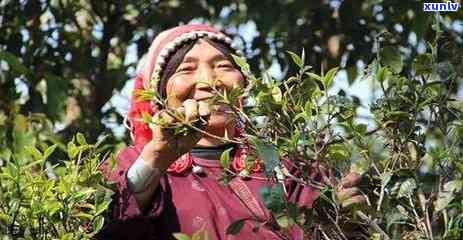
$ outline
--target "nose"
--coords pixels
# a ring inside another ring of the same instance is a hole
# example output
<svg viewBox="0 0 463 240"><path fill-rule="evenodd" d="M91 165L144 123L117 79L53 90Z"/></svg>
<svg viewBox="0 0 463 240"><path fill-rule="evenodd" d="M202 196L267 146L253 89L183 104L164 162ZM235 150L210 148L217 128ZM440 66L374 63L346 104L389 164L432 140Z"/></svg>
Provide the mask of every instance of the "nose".
<svg viewBox="0 0 463 240"><path fill-rule="evenodd" d="M213 67L212 67L205 64L200 67L198 72L197 73L196 79L197 83L196 84L196 88L201 89L208 89L214 87L219 87L221 84L222 86L221 81L217 79L217 75Z"/></svg>

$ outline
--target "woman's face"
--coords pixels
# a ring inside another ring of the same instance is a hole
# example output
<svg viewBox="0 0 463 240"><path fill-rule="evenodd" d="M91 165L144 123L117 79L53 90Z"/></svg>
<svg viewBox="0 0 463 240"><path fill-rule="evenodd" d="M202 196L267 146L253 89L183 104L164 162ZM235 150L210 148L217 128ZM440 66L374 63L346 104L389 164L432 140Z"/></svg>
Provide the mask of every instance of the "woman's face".
<svg viewBox="0 0 463 240"><path fill-rule="evenodd" d="M218 89L225 89L230 90L237 87L243 87L245 82L243 76L239 70L235 68L233 63L222 53L205 40L200 39L185 56L173 75L167 80L166 89L168 104L169 108L179 108L186 99L193 99L197 101L203 101L215 95L211 86L215 86ZM224 128L230 123L230 116L223 112L229 110L225 105L218 107L217 111L213 110L209 122L208 128Z"/></svg>

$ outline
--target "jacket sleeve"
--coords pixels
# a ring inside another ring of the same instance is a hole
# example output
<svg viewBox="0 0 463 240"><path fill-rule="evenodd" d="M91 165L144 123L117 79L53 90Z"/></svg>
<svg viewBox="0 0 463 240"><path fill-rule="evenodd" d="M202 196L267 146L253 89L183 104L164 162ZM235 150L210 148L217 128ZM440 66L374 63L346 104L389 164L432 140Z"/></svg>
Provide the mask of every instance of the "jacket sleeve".
<svg viewBox="0 0 463 240"><path fill-rule="evenodd" d="M144 212L141 211L136 200L133 192L129 188L127 182L127 173L129 169L141 153L141 148L137 146L131 146L123 149L117 156L116 166L111 166L110 161L106 160L100 168L108 180L114 182L116 186L115 193L113 197L112 219L123 220L146 216L155 217L159 216L162 210L164 196L163 192L165 179L163 177L159 186L153 196L152 206Z"/></svg>

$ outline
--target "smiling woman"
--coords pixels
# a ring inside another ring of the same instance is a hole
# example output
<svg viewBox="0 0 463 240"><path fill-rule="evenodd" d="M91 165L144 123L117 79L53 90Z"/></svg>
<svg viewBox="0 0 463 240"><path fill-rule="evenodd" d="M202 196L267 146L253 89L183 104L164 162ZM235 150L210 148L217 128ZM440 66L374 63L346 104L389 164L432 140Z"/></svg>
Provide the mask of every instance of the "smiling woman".
<svg viewBox="0 0 463 240"><path fill-rule="evenodd" d="M214 96L212 85L218 90L223 89L229 90L239 87L243 87L245 82L244 77L234 64L229 53L223 46L206 39L200 39L194 41L180 49L179 54L184 49L190 49L184 56L182 61L179 61L178 68L174 57L172 63L167 63L167 70L170 67L176 71L162 78L168 78L165 89L169 93L167 97L169 107L174 109L181 107L186 100L189 100L185 106L186 116L194 118L198 115L194 108L199 105ZM226 114L228 105L222 105L217 111L213 111L207 125L204 130L212 134L219 136L224 136L226 128L229 134L234 135L235 120L230 119L234 115ZM208 136L204 136L198 141L198 145L209 146L220 144L219 139Z"/></svg>
<svg viewBox="0 0 463 240"><path fill-rule="evenodd" d="M233 61L231 54L240 54L231 45L231 39L220 31L205 25L186 25L167 30L159 34L150 48L145 65L137 76L131 108L128 115L134 146L125 149L119 153L117 169L109 170L108 162L104 167L109 178L118 184L113 213L113 220L100 235L103 239L173 239L173 233L182 232L190 235L201 230L210 239L307 239L302 230L295 225L287 230L279 227L269 210L265 208L259 192L263 187L272 185L275 181L263 175L260 159L248 164L244 163L250 147L246 144L223 140L244 136L242 123L230 113L231 107L241 107L240 99L231 105L227 105L211 101L217 94L245 87L246 83L245 77ZM284 182L285 198L301 207L311 207L313 202L319 195L317 190L309 186L300 185L288 180ZM353 186L360 180L352 176L342 182L340 189L346 199L359 202L364 201ZM226 149L231 149L232 158L229 171L234 173L228 185L221 184L220 179L223 171L219 158ZM161 106L152 99L142 100L137 95L140 89L155 89L167 104ZM200 123L199 131L189 131L184 134L176 134L171 127L178 123ZM155 117L158 121L150 126L141 120L144 113ZM240 231L230 231L229 226L236 221L240 222ZM313 171L308 174L319 181L324 173ZM291 165L288 161L289 170Z"/></svg>

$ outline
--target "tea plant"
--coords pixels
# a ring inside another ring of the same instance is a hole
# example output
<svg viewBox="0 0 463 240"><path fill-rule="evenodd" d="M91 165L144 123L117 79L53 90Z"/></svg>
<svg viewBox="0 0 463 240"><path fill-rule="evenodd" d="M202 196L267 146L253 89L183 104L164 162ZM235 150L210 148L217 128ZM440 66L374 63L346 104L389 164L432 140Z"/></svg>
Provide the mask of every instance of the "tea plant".
<svg viewBox="0 0 463 240"><path fill-rule="evenodd" d="M370 80L379 87L379 97L368 107L373 116L369 125L359 121L357 114L361 102L354 96L347 96L342 90L337 94L330 94L328 90L336 77L337 67L321 75L314 73L310 66L305 65L305 51L300 55L288 52L299 69L297 74L280 81L273 79L267 75L256 77L251 74L249 66L243 58L235 57L235 61L247 76L250 85L246 90L235 89L228 92L216 91L217 98L211 103L225 103L233 107L235 115L244 121L247 135L242 138L220 138L235 142L247 142L254 151L249 158L250 164L256 159L262 160L268 177L274 180L274 186L260 190L265 206L274 214L274 219L265 224L275 224L284 229L296 224L303 228L307 236L319 239L462 239L463 232L463 104L455 99L456 83L461 77L448 60L439 57L439 25L435 24L436 37L428 46L426 53L417 56L410 62L405 62L399 51L392 46L384 46L378 49L376 58L366 67L364 78ZM347 207L341 196L336 195L337 181L351 171L361 174L365 177L359 187L367 199L367 204ZM286 198L284 185L278 181L284 177L319 190L320 195L312 208L299 207ZM237 234L247 219L238 219L228 227L228 234ZM179 134L196 129L195 123L183 122L173 128L182 129ZM225 179L234 173L227 171L229 155L226 151L221 158ZM283 163L287 159L291 159L300 174L294 176ZM314 168L323 173L321 181L314 181L307 172ZM246 96L245 109L239 109L233 105L241 95ZM376 39L378 47L387 33L380 33ZM158 97L152 91L150 97ZM166 104L159 99L158 104Z"/></svg>
<svg viewBox="0 0 463 240"><path fill-rule="evenodd" d="M52 132L50 122L40 114L33 114L27 117L13 112L9 116L1 114L0 146L0 231L1 239L90 239L103 227L112 193L110 189L110 184L105 181L98 167L100 161L109 155L104 154L106 148L103 144L104 139L94 144L87 143L83 134L77 134L73 140L66 144L60 142Z"/></svg>

